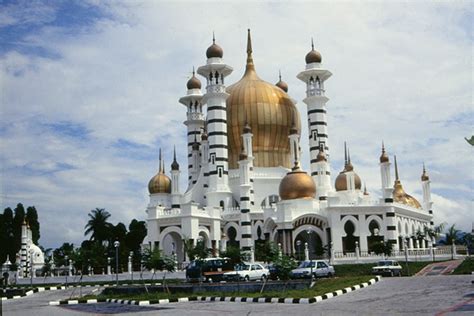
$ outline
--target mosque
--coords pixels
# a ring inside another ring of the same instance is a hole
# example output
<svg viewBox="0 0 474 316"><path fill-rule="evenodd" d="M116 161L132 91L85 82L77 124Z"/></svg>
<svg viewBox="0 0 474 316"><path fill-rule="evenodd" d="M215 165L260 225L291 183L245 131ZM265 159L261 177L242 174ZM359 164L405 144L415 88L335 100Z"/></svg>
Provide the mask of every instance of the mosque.
<svg viewBox="0 0 474 316"><path fill-rule="evenodd" d="M306 66L297 76L306 86L306 95L303 101L307 105L309 148L300 148L301 122L295 102L288 94L288 85L280 79L274 86L258 77L252 54L252 43L249 29L247 43L247 58L244 75L238 82L227 86L225 80L234 69L223 60L223 49L214 41L206 51L207 63L196 70L206 80L205 93L201 83L194 73L187 83L187 93L178 100L186 108L188 175L186 192L180 192L181 171L176 159L176 148L168 177L160 151L159 171L148 183L150 198L146 211L148 234L143 243L163 250L165 254L176 254L178 261L186 261L183 240L202 241L217 254L229 245L237 245L252 256L257 244L269 241L279 244L283 253L299 257L306 243L311 258L322 256L340 258L353 255L356 250L360 253L371 253L375 244L384 241L392 244L395 251L407 249L427 249L431 241L420 237L425 228L433 228L433 217L429 178L424 166L420 182L423 192L422 202L405 192L398 174L396 156L393 160L394 167L382 144L379 165L382 197L372 197L362 186L362 181L351 160L348 146L344 148L345 167L334 176L331 172L330 148L328 138L326 82L333 74L323 66L321 54L312 47L305 57ZM300 162L301 150L310 150L310 170L303 171ZM392 170L396 178L392 183Z"/></svg>

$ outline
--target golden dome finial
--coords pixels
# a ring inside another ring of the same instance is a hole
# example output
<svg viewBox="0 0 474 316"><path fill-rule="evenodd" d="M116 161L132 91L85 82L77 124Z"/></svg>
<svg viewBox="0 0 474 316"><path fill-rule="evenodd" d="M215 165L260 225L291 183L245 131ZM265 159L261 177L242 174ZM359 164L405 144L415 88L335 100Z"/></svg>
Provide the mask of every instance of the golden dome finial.
<svg viewBox="0 0 474 316"><path fill-rule="evenodd" d="M314 49L314 41L312 36L311 38L311 45L313 51Z"/></svg>
<svg viewBox="0 0 474 316"><path fill-rule="evenodd" d="M347 170L345 171L351 171L353 170L353 166L351 162L350 153L349 148L347 148L347 164L345 169Z"/></svg>
<svg viewBox="0 0 474 316"><path fill-rule="evenodd" d="M396 182L400 183L398 170L397 159L395 154L394 158L395 168L395 178L396 176L395 182L398 183Z"/></svg>
<svg viewBox="0 0 474 316"><path fill-rule="evenodd" d="M176 159L176 146L174 145L173 157L173 161L171 165L171 170L179 170L179 165Z"/></svg>
<svg viewBox="0 0 474 316"><path fill-rule="evenodd" d="M248 29L247 46L247 53L246 70L244 76L249 72L253 71L254 73L255 69L252 53L253 52L252 47L252 43L251 38L250 29Z"/></svg>
<svg viewBox="0 0 474 316"><path fill-rule="evenodd" d="M162 164L162 152L160 147L159 152L159 173L163 173Z"/></svg>
<svg viewBox="0 0 474 316"><path fill-rule="evenodd" d="M348 163L347 156L347 145L345 140L344 143L344 167L346 167Z"/></svg>
<svg viewBox="0 0 474 316"><path fill-rule="evenodd" d="M215 43L215 32L213 29L213 33L212 31L213 35L212 39L214 45Z"/></svg>

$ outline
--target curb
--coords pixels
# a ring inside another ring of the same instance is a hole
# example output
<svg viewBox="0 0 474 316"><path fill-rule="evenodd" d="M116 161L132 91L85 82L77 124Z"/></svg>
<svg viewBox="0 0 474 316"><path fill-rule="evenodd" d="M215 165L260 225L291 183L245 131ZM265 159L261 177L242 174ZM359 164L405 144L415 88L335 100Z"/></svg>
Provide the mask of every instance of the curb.
<svg viewBox="0 0 474 316"><path fill-rule="evenodd" d="M3 301L13 299L17 299L23 297L29 296L35 293L47 291L64 290L70 288L78 288L83 287L81 288L96 287L108 287L117 286L114 284L97 284L95 285L85 285L79 286L81 285L60 286L37 287L34 288L29 290L23 294L19 295L9 295L0 297L0 300ZM147 283L144 285L148 286L157 285L161 285L161 283ZM16 288L11 287L7 289L24 289L26 288L18 287L14 287ZM130 284L119 284L122 285L127 286ZM131 284L129 285L133 285L135 284ZM143 284L138 284L141 285Z"/></svg>
<svg viewBox="0 0 474 316"><path fill-rule="evenodd" d="M51 301L48 305L54 305L79 304L83 303L90 304L103 302L130 305L136 305L143 306L159 304L179 303L195 301L216 302L269 303L298 304L310 304L315 303L358 290L372 285L381 280L381 276L376 276L375 278L363 283L332 292L327 293L323 295L309 298L281 298L259 297L252 298L246 297L212 297L198 296L178 298L140 301L116 299L100 299Z"/></svg>

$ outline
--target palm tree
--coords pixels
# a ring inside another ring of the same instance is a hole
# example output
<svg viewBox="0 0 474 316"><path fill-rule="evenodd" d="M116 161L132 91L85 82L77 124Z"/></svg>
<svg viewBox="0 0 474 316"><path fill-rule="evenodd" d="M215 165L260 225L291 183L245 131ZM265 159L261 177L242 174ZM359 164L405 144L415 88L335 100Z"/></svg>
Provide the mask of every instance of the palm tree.
<svg viewBox="0 0 474 316"><path fill-rule="evenodd" d="M452 243L457 241L457 236L460 231L459 230L455 228L455 223L448 228L448 229L446 233L446 243L447 245L451 245Z"/></svg>
<svg viewBox="0 0 474 316"><path fill-rule="evenodd" d="M85 226L85 236L91 234L90 240L98 241L101 244L108 239L108 237L112 226L107 220L112 215L103 209L97 208L91 211L88 215L90 219Z"/></svg>

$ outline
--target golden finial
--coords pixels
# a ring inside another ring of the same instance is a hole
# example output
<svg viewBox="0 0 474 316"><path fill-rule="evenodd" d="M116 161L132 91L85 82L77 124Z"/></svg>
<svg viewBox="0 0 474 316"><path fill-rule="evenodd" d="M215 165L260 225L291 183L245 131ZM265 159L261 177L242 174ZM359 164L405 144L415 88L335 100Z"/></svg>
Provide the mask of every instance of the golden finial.
<svg viewBox="0 0 474 316"><path fill-rule="evenodd" d="M161 147L159 150L159 173L162 173L163 172L162 165L162 156Z"/></svg>
<svg viewBox="0 0 474 316"><path fill-rule="evenodd" d="M399 177L398 168L396 154L394 157L395 168L395 172L396 182L400 182Z"/></svg>

